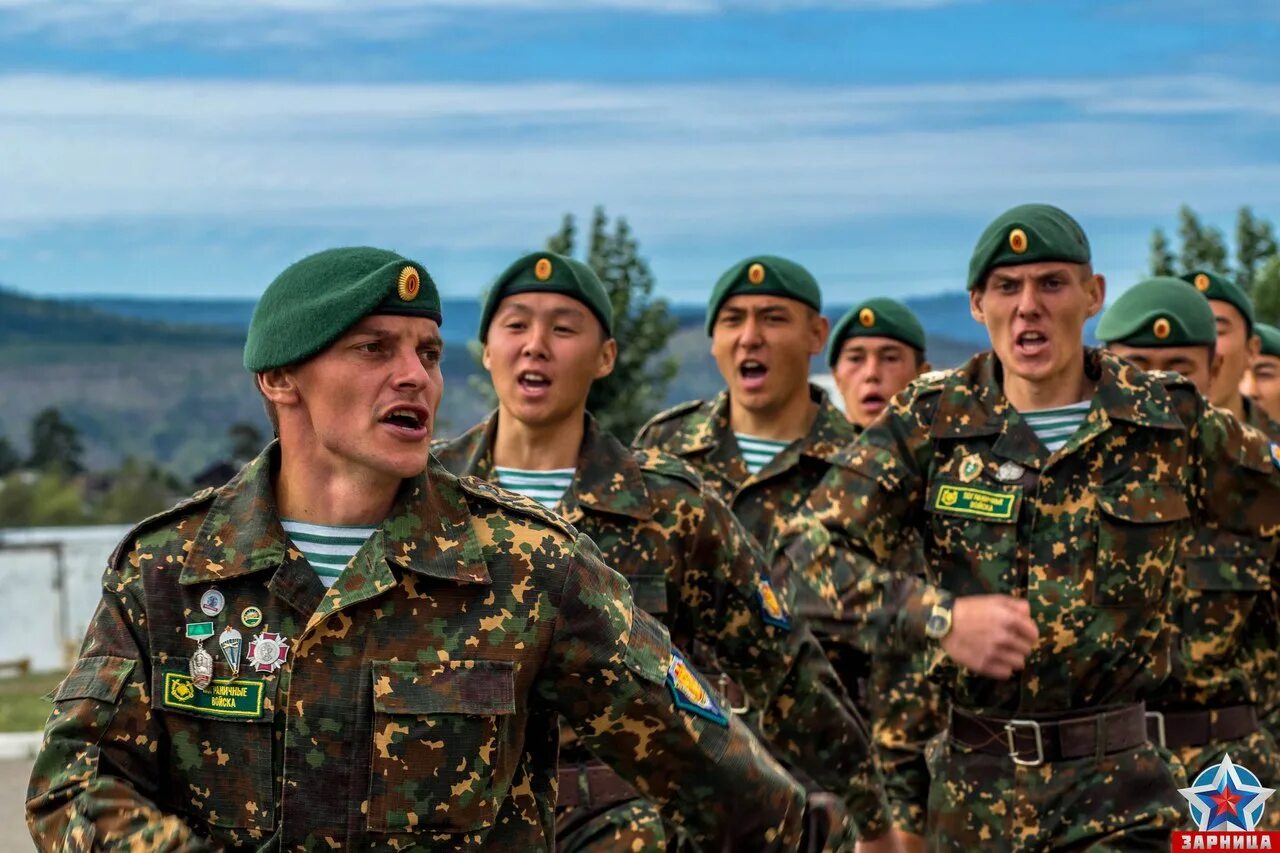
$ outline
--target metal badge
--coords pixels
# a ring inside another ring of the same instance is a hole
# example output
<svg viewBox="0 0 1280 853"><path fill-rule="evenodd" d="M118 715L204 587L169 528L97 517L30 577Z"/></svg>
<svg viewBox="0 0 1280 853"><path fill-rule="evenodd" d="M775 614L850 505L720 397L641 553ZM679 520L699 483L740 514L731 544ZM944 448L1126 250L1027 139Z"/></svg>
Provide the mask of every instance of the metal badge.
<svg viewBox="0 0 1280 853"><path fill-rule="evenodd" d="M263 616L260 608L253 606L248 606L242 611L241 618L243 625L248 628L254 628L261 624Z"/></svg>
<svg viewBox="0 0 1280 853"><path fill-rule="evenodd" d="M215 588L211 588L202 595L200 602L200 609L207 616L214 617L220 614L223 610L226 604L225 595Z"/></svg>
<svg viewBox="0 0 1280 853"><path fill-rule="evenodd" d="M962 482L967 484L975 480L980 474L983 468L981 457L976 454L971 454L963 459L960 466L959 477Z"/></svg>
<svg viewBox="0 0 1280 853"><path fill-rule="evenodd" d="M264 631L256 636L249 646L249 658L256 671L261 672L272 673L278 670L286 660L288 652L287 640L276 634Z"/></svg>
<svg viewBox="0 0 1280 853"><path fill-rule="evenodd" d="M228 664L233 674L238 675L240 667L242 646L242 636L240 632L229 625L219 636L219 645Z"/></svg>
<svg viewBox="0 0 1280 853"><path fill-rule="evenodd" d="M996 478L1002 482L1012 482L1021 479L1025 473L1025 467L1018 463L1013 461L1006 461L1000 465L996 473Z"/></svg>
<svg viewBox="0 0 1280 853"><path fill-rule="evenodd" d="M192 682L197 689L203 691L207 689L213 678L214 658L205 650L201 641L190 659L189 668Z"/></svg>

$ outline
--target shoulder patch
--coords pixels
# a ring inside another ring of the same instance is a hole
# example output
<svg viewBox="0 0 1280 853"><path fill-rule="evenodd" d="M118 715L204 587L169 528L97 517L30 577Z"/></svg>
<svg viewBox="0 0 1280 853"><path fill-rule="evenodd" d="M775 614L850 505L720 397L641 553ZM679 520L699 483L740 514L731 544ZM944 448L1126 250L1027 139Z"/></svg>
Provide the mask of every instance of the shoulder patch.
<svg viewBox="0 0 1280 853"><path fill-rule="evenodd" d="M171 507L141 521L128 531L110 555L107 566L117 570L121 561L141 535L161 527L165 522L178 519L193 509L211 501L218 489L210 487L201 490L175 504Z"/></svg>
<svg viewBox="0 0 1280 853"><path fill-rule="evenodd" d="M681 655L673 650L667 676L667 683L677 707L686 712L700 717L727 728L729 724L727 716L714 695L694 669L690 667Z"/></svg>
<svg viewBox="0 0 1280 853"><path fill-rule="evenodd" d="M545 507L536 501L523 495L508 491L488 481L469 475L458 477L458 485L468 493L534 519L556 529L571 539L577 539L578 531L560 516Z"/></svg>
<svg viewBox="0 0 1280 853"><path fill-rule="evenodd" d="M633 449L633 454L642 469L647 472L681 480L700 490L703 484L702 478L693 467L679 458L655 448Z"/></svg>

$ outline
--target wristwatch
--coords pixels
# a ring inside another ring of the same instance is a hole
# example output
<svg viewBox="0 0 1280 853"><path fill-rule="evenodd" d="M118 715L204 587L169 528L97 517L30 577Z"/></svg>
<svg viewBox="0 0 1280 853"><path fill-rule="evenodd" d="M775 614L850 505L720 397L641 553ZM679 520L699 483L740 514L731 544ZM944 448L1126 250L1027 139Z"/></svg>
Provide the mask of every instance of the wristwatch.
<svg viewBox="0 0 1280 853"><path fill-rule="evenodd" d="M926 636L932 640L939 641L946 637L950 632L952 628L954 599L949 597L933 606L926 620L925 627Z"/></svg>

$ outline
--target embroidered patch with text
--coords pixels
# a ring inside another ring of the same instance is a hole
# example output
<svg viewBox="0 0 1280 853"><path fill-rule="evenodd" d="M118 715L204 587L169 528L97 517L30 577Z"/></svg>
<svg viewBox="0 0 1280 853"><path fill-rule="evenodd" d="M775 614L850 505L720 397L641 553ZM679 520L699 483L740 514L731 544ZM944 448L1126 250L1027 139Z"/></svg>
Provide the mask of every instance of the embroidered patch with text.
<svg viewBox="0 0 1280 853"><path fill-rule="evenodd" d="M700 678L678 653L673 651L667 677L667 682L677 707L718 724L727 727L729 720L709 689L704 685Z"/></svg>
<svg viewBox="0 0 1280 853"><path fill-rule="evenodd" d="M206 690L197 690L189 674L178 672L165 672L162 701L163 706L210 716L246 719L259 718L263 711L264 685L263 681L242 679L214 679Z"/></svg>
<svg viewBox="0 0 1280 853"><path fill-rule="evenodd" d="M932 509L942 512L995 520L1013 520L1018 493L994 491L966 486L950 485L940 485Z"/></svg>

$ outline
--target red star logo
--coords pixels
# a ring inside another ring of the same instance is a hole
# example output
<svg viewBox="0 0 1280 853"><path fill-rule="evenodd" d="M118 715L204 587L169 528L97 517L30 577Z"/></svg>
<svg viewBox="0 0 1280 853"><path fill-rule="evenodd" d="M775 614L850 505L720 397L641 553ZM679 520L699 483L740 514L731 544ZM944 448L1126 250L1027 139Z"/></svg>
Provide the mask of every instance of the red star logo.
<svg viewBox="0 0 1280 853"><path fill-rule="evenodd" d="M1244 798L1234 793L1230 788L1226 788L1214 794L1208 796L1209 799L1215 804L1214 811L1214 816L1229 813L1232 815L1238 815L1237 804Z"/></svg>

